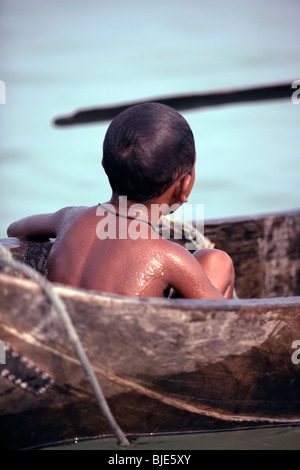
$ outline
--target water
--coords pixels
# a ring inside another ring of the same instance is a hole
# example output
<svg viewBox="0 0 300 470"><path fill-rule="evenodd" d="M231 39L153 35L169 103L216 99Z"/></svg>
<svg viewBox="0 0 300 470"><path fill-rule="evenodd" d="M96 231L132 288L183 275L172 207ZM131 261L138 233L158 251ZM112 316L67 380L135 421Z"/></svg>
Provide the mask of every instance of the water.
<svg viewBox="0 0 300 470"><path fill-rule="evenodd" d="M0 106L1 207L0 212L0 237L5 236L8 223L32 213L51 212L68 205L91 205L109 198L110 189L100 165L102 142L108 123L62 128L53 127L52 121L56 116L70 113L79 108L97 105L115 104L166 95L285 82L300 78L299 4L298 0L253 2L188 0L184 2L154 0L150 2L82 0L64 1L43 0L11 1L0 0L0 79L6 82L6 104ZM205 218L250 214L299 208L299 119L300 107L287 100L198 110L183 113L194 131L198 155L196 183L189 200L191 204L205 204Z"/></svg>
<svg viewBox="0 0 300 470"><path fill-rule="evenodd" d="M132 448L127 449L132 453L142 451L183 450L288 450L300 450L300 427L283 426L285 427L279 427L217 432L184 434L169 436L141 436L132 442ZM56 445L44 448L43 450L97 450L116 451L109 454L114 455L117 451L120 456L124 455L125 449L118 446L115 438L105 438L107 439L82 440L82 441L75 439L74 442L63 445Z"/></svg>

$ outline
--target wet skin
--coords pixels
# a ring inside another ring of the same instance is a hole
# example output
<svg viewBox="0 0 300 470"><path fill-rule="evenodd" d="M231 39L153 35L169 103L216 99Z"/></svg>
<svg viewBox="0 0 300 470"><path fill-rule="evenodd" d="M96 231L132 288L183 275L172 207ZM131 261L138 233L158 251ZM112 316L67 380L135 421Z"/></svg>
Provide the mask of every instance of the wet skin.
<svg viewBox="0 0 300 470"><path fill-rule="evenodd" d="M96 214L97 206L93 207L71 207L62 209L56 213L31 216L11 224L8 230L8 236L44 236L56 238L48 260L48 277L50 281L88 289L128 296L147 297L163 297L167 287L174 287L178 297L204 299L227 299L232 297L234 282L234 271L231 258L221 250L205 249L199 250L193 255L176 243L161 238L151 239L152 228L145 223L143 230L148 235L147 239L132 239L128 236L124 239L98 239L97 226L102 219ZM114 215L105 213L106 220L116 224L116 234L121 220ZM130 220L126 220L126 227L129 235Z"/></svg>

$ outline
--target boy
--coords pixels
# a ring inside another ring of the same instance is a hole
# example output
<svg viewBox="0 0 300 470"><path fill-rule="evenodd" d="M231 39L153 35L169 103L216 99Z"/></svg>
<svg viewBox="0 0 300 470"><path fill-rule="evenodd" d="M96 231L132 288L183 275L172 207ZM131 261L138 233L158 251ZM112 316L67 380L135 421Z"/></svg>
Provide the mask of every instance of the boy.
<svg viewBox="0 0 300 470"><path fill-rule="evenodd" d="M129 108L117 116L109 126L104 140L102 164L107 175L112 189L112 197L109 202L92 207L68 207L51 214L38 215L25 218L10 225L7 232L9 236L51 237L56 238L48 259L48 277L50 281L79 287L128 296L151 297L163 297L169 288L173 287L178 297L204 299L232 299L234 284L234 269L230 258L224 251L209 249L200 249L193 255L180 245L159 237L152 229L161 215L160 207L178 207L187 201L195 180L195 161L196 155L193 133L184 118L172 108L158 103L146 103ZM138 225L143 236L137 237L132 228Z"/></svg>

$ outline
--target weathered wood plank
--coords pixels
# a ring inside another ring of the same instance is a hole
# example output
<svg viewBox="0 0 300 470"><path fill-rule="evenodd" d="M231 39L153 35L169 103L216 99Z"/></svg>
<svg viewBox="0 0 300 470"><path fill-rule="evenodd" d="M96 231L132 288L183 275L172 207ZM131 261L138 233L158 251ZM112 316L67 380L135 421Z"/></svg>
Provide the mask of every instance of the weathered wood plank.
<svg viewBox="0 0 300 470"><path fill-rule="evenodd" d="M239 294L260 296L264 298L217 301L150 299L128 298L56 285L55 290L64 302L117 420L121 427L127 432L184 431L233 428L239 426L300 422L300 365L292 361L293 343L300 339L300 297L267 298L270 294L293 295L299 291L299 212L254 218L212 222L206 225L206 235L220 248L230 253L236 266ZM93 396L92 390L76 357L65 330L54 309L38 285L31 281L2 272L0 276L0 338L22 356L27 357L34 365L54 379L54 383L42 394L36 397L16 384L13 372L0 377L0 411L1 421L0 440L7 449L48 443L56 439L65 439L80 435L98 435L109 431ZM25 242L7 239L14 257L36 268L46 275L46 260L52 243Z"/></svg>
<svg viewBox="0 0 300 470"><path fill-rule="evenodd" d="M159 397L164 400L163 396L179 399L175 392L174 379L182 375L181 389L190 388L185 383L196 382L198 390L203 388L196 377L205 376L205 387L198 397L188 392L181 396L182 406L186 398L196 411L198 401L211 403L214 396L219 409L230 409L233 404L248 413L248 400L258 416L268 412L265 401L272 388L264 387L263 404L259 401L254 405L258 384L262 381L266 382L266 373L279 383L286 382L285 392L281 397L281 406L273 406L272 415L287 416L291 397L299 399L300 369L291 362L292 343L300 337L300 298L281 299L243 300L226 302L146 299L142 302L136 299L96 294L92 296L80 290L57 287L57 291L64 301L96 371L101 376L107 396L111 397L123 387ZM68 377L76 388L84 393L87 387L85 379L63 326L41 291L34 283L2 274L0 278L4 287L0 298L2 331L16 349L20 341L25 355L29 352L35 363L59 382ZM223 371L223 379L228 383L226 388L210 387L208 382L216 380L216 370ZM245 388L249 399L244 403ZM236 383L240 383L239 389L235 391ZM245 368L240 367L244 360Z"/></svg>
<svg viewBox="0 0 300 470"><path fill-rule="evenodd" d="M231 219L227 221L220 219L205 225L205 236L214 242L216 247L226 251L232 257L236 272L236 288L239 298L256 298L300 295L300 211L291 211L286 212Z"/></svg>

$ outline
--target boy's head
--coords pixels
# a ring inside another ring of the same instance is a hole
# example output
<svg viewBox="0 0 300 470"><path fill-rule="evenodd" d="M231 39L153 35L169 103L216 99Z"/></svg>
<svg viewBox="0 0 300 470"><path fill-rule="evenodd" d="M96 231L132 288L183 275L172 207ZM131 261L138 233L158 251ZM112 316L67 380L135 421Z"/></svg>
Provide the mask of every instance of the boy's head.
<svg viewBox="0 0 300 470"><path fill-rule="evenodd" d="M195 160L195 146L193 134L186 120L176 111L171 107L158 103L146 103L130 107L114 118L107 131L103 145L103 166L108 177L114 195L127 196L128 200L143 203L147 203L159 197L183 174L191 174Z"/></svg>

